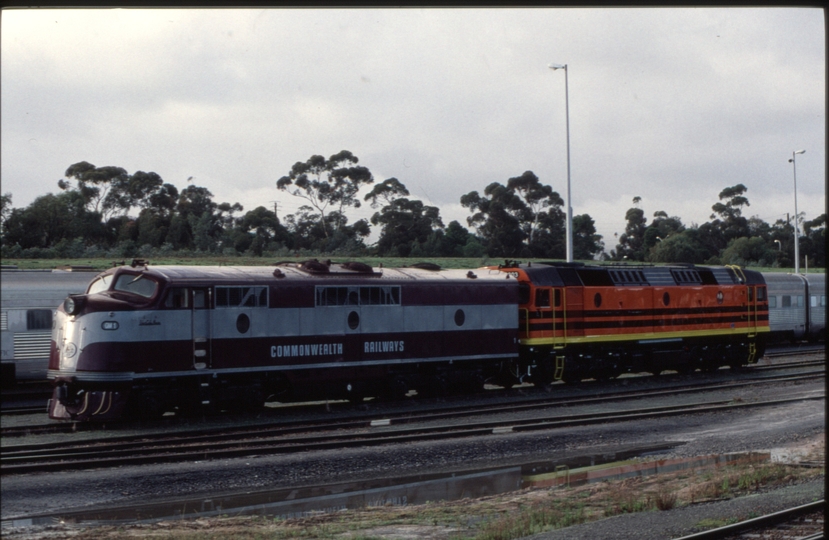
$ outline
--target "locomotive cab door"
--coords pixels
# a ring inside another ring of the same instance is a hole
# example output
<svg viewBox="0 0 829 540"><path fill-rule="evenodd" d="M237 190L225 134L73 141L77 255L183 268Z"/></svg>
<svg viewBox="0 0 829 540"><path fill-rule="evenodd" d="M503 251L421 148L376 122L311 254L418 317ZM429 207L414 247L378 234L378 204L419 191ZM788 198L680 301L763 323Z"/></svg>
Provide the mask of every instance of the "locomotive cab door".
<svg viewBox="0 0 829 540"><path fill-rule="evenodd" d="M540 337L546 337L551 339L552 343L555 348L562 348L565 344L566 318L566 310L564 306L564 289L560 287L544 287L536 289L536 303L537 315L542 323L543 332Z"/></svg>
<svg viewBox="0 0 829 540"><path fill-rule="evenodd" d="M749 285L747 288L748 321L749 337L753 337L756 333L758 317L758 305L759 299L758 295L763 293L762 289L753 285Z"/></svg>
<svg viewBox="0 0 829 540"><path fill-rule="evenodd" d="M534 303L536 309L533 317L538 325L539 330L535 337L554 338L556 331L556 324L554 307L559 307L561 294L560 290L549 287L536 287ZM554 298L559 301L557 306L554 302Z"/></svg>
<svg viewBox="0 0 829 540"><path fill-rule="evenodd" d="M190 296L193 362L194 367L198 370L211 367L211 312L210 308L211 302L210 288L194 288L190 290Z"/></svg>

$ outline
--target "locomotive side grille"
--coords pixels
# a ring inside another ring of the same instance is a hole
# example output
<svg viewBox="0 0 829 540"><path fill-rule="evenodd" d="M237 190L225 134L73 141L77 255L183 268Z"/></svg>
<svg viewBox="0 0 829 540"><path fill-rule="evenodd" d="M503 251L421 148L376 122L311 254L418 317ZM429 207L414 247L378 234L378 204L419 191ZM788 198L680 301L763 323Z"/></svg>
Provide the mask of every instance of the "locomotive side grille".
<svg viewBox="0 0 829 540"><path fill-rule="evenodd" d="M51 332L29 332L25 333L14 333L14 359L28 359L48 357L50 352L50 346Z"/></svg>

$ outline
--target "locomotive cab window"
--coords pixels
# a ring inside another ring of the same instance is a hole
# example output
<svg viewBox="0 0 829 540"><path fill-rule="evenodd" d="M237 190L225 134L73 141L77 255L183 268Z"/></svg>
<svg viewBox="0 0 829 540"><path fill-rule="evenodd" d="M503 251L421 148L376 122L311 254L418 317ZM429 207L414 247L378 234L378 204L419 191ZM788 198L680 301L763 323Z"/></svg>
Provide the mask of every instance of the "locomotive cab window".
<svg viewBox="0 0 829 540"><path fill-rule="evenodd" d="M757 290L757 300L760 301L764 301L766 298L766 288L764 287L758 287Z"/></svg>
<svg viewBox="0 0 829 540"><path fill-rule="evenodd" d="M112 290L130 293L146 298L151 298L155 293L157 288L157 284L154 280L150 279L143 275L121 274L116 281Z"/></svg>
<svg viewBox="0 0 829 540"><path fill-rule="evenodd" d="M535 303L537 308L547 308L551 307L550 302L550 289L537 289Z"/></svg>
<svg viewBox="0 0 829 540"><path fill-rule="evenodd" d="M112 282L113 275L104 275L94 280L88 287L87 294L93 294L108 290Z"/></svg>
<svg viewBox="0 0 829 540"><path fill-rule="evenodd" d="M521 282L519 285L519 304L524 305L530 303L531 288L527 283Z"/></svg>

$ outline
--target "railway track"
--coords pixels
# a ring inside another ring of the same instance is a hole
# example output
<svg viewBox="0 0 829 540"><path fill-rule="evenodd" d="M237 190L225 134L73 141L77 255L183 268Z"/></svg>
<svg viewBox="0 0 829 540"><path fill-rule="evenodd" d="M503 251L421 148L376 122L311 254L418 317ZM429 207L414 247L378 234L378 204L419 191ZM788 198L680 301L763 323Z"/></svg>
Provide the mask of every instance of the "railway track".
<svg viewBox="0 0 829 540"><path fill-rule="evenodd" d="M529 417L492 420L470 420L460 423L446 421L461 416L492 417L495 408L498 413L525 411L529 408L548 408L550 403L489 406L463 410L448 410L425 412L417 416L352 420L326 423L261 426L199 433L160 434L128 437L113 440L5 446L0 461L0 474L57 471L154 463L164 463L265 455L431 441L589 425L593 424L625 421L773 406L799 401L826 399L824 394L807 393L785 399L751 402L722 400L658 407L623 409L584 414L564 415L558 410L552 413L545 411ZM611 400L620 401L620 396L570 400L568 404ZM626 399L644 397L642 392L628 395ZM415 427L397 427L411 422ZM676 389L659 391L677 394Z"/></svg>
<svg viewBox="0 0 829 540"><path fill-rule="evenodd" d="M709 390L733 389L761 383L771 383L808 380L825 376L825 369L821 369L792 375L765 375L745 377L738 381L718 382L696 382L653 389L613 391L603 392L588 396L559 395L542 392L512 403L501 400L491 405L463 405L435 408L424 414L432 417L441 416L445 418L468 416L501 412L507 410L516 412L559 405L566 406L670 395ZM53 423L13 426L0 429L0 436L6 438L55 433L72 433L84 431L107 431L135 428L135 423L125 422L114 425L90 423ZM774 366L755 366L750 373L755 370L759 373L787 368L794 368L824 366L823 361L816 361ZM407 411L384 415L393 423L413 422L420 418L420 414ZM223 428L207 428L206 430L188 431L193 434L211 433ZM268 425L275 426L289 426L291 422L278 421ZM170 424L154 424L161 429L170 429ZM279 410L264 411L274 416L279 415ZM173 424L178 418L167 418ZM581 388L590 389L589 385L585 385ZM298 425L309 425L303 421ZM352 416L365 416L358 413Z"/></svg>
<svg viewBox="0 0 829 540"><path fill-rule="evenodd" d="M825 499L815 502L718 528L682 537L675 540L742 540L746 539L765 540L822 540L824 536L824 523Z"/></svg>
<svg viewBox="0 0 829 540"><path fill-rule="evenodd" d="M46 404L52 393L52 389L51 384L44 382L38 382L36 383L18 383L16 387L4 389L2 393L2 401L0 404L0 412L4 415L14 414L14 415L38 413L39 412L46 412Z"/></svg>

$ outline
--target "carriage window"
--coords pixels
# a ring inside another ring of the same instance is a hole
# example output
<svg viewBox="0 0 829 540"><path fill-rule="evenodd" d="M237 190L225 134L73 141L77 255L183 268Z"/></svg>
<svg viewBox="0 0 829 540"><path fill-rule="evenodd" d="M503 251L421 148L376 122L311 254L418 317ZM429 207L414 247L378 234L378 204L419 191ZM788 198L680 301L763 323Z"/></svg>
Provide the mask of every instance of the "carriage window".
<svg viewBox="0 0 829 540"><path fill-rule="evenodd" d="M268 307L268 287L238 286L240 287L216 287L216 308L239 307ZM199 293L204 291L195 291Z"/></svg>
<svg viewBox="0 0 829 540"><path fill-rule="evenodd" d="M772 308L776 308L777 306L777 297L775 296L769 296L769 307Z"/></svg>
<svg viewBox="0 0 829 540"><path fill-rule="evenodd" d="M813 295L810 298L810 307L817 307L818 303L817 300L818 300L817 296Z"/></svg>
<svg viewBox="0 0 829 540"><path fill-rule="evenodd" d="M550 307L550 293L549 289L536 289L536 299L535 303L537 308Z"/></svg>
<svg viewBox="0 0 829 540"><path fill-rule="evenodd" d="M821 296L821 301L820 303L821 307L826 307L826 296L824 295Z"/></svg>
<svg viewBox="0 0 829 540"><path fill-rule="evenodd" d="M27 330L31 331L34 330L51 330L52 326L52 311L48 309L38 309L36 310L27 310Z"/></svg>
<svg viewBox="0 0 829 540"><path fill-rule="evenodd" d="M783 295L785 296L782 296L782 302L781 307L785 308L790 307L791 307L791 296L787 295Z"/></svg>
<svg viewBox="0 0 829 540"><path fill-rule="evenodd" d="M345 287L331 286L329 287L317 287L316 292L316 306L367 305L400 305L400 286L379 286Z"/></svg>
<svg viewBox="0 0 829 540"><path fill-rule="evenodd" d="M152 297L155 293L157 287L157 283L143 275L121 274L117 279L113 290L131 293L147 298Z"/></svg>
<svg viewBox="0 0 829 540"><path fill-rule="evenodd" d="M804 298L802 295L798 295L797 298L797 307L803 307L804 305Z"/></svg>

